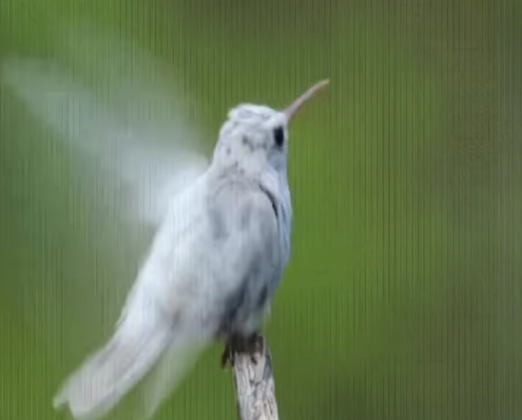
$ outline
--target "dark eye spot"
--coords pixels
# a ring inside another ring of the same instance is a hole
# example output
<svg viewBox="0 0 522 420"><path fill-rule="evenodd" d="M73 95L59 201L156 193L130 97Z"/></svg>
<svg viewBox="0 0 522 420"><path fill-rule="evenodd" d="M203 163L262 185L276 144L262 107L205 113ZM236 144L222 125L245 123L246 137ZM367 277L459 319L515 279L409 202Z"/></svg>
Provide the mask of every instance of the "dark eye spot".
<svg viewBox="0 0 522 420"><path fill-rule="evenodd" d="M278 127L274 129L273 133L275 142L278 147L282 147L284 143L284 132L283 127Z"/></svg>

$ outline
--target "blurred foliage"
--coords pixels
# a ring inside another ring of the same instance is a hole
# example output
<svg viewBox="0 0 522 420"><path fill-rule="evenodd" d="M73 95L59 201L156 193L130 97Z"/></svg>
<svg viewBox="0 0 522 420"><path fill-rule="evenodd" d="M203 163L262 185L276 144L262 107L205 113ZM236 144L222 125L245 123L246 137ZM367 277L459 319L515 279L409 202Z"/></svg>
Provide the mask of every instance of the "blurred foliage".
<svg viewBox="0 0 522 420"><path fill-rule="evenodd" d="M493 0L393 1L253 1L223 0L127 1L3 0L0 4L0 59L15 54L69 60L55 40L68 41L58 22L74 25L87 20L137 43L156 56L166 72L190 93L192 123L204 128L211 148L228 109L240 102L266 103L275 107L284 106L311 83L329 76L330 90L308 106L291 129L290 176L295 212L292 258L275 301L267 331L274 358L280 418L376 419L513 419L522 416L522 404L513 389L522 390L521 287L515 279L520 277L520 232L512 210L499 211L521 201L519 189L507 186L520 163L521 149L509 141L521 132L513 125L500 136L516 116L504 113L516 103L521 84L499 80L513 53L521 50L513 43L519 6ZM53 134L29 116L25 107L0 85L0 416L1 420L52 419L64 416L54 412L50 402L62 379L110 333L147 243L143 238L123 247L117 232L117 221L108 219L92 194L85 193L77 162L52 140ZM211 419L235 417L232 378L218 367L218 345L207 354L180 389L165 404L157 418ZM101 72L89 75L100 91L112 80ZM134 397L108 417L129 415ZM81 72L82 61L67 64ZM498 103L510 96L509 106ZM509 143L511 154L500 148Z"/></svg>

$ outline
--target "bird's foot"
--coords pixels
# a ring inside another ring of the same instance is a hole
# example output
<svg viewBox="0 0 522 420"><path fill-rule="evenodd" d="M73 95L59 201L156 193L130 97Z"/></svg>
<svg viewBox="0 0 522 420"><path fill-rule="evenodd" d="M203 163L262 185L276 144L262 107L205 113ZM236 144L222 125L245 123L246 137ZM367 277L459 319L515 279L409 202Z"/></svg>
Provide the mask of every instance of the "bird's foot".
<svg viewBox="0 0 522 420"><path fill-rule="evenodd" d="M246 350L250 356L251 360L253 364L257 364L259 356L263 353L264 342L263 338L259 333L255 333L248 339L247 348Z"/></svg>
<svg viewBox="0 0 522 420"><path fill-rule="evenodd" d="M264 339L260 334L256 333L247 338L239 337L235 336L226 341L224 351L221 358L221 363L223 369L228 365L234 366L235 354L246 354L250 356L250 359L253 364L257 364L259 357L263 352L264 344Z"/></svg>

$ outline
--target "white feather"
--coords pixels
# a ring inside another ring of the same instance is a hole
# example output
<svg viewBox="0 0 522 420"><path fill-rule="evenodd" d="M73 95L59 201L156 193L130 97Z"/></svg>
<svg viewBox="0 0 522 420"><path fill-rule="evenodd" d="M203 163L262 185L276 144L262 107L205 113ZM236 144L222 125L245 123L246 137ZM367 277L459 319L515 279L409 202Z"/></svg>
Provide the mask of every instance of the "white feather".
<svg viewBox="0 0 522 420"><path fill-rule="evenodd" d="M78 419L90 419L97 418L105 414L148 372L171 341L173 337L172 325L158 313L153 301L146 301L146 295L140 295L141 301L141 308L134 312L132 319L128 319L121 323L115 334L103 348L85 360L80 369L71 375L53 401L54 407L58 408L65 404L69 405L72 415Z"/></svg>
<svg viewBox="0 0 522 420"><path fill-rule="evenodd" d="M98 27L96 31L77 23L64 32L68 36L62 36L68 58L88 75L95 76L95 81L111 80L103 95L79 81L80 75L75 71L75 77L62 66L50 60L10 57L1 62L1 78L23 102L32 114L58 134L58 138L69 143L77 153L89 158L102 169L105 181L98 182L103 188L112 187L114 194L106 194L113 206L115 198L123 216L155 226L160 223L174 195L204 172L209 164L201 141L203 133L189 123L184 105L186 101L169 78L160 77L160 65L149 55L135 45L103 32ZM114 192L124 192L115 196Z"/></svg>
<svg viewBox="0 0 522 420"><path fill-rule="evenodd" d="M198 265L189 256L197 255L209 232L204 204L203 177L176 197L157 233L148 255L129 294L114 334L107 345L85 360L80 368L67 379L54 401L56 409L67 404L75 418L84 420L98 418L110 411L154 366L162 361L162 356L169 357L170 364L162 366L167 369L164 374L170 377L167 382L160 375L148 386L147 416L152 415L170 389L181 381L197 355L212 339L216 329L215 323L219 318L215 312L203 310L208 296L216 293L207 284L209 277L208 266L218 261L214 256Z"/></svg>

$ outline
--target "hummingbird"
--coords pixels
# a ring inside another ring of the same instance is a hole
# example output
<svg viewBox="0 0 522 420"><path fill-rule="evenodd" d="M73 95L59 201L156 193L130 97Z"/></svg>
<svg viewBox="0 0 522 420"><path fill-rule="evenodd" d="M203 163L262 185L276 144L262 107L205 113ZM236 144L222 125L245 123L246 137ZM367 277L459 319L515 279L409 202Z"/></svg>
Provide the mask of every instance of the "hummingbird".
<svg viewBox="0 0 522 420"><path fill-rule="evenodd" d="M168 360L168 366L161 370L147 401L149 415L153 414L164 399L183 379L192 363L203 350L217 340L225 343L224 363L237 340L249 341L260 332L290 256L293 211L287 173L290 123L303 105L328 85L328 79L313 85L284 109L275 109L265 105L242 103L230 110L221 128L210 160L197 155L192 161L195 172L181 181L182 187L175 189L168 181L161 190L164 198L165 210L158 219L153 239L126 299L112 335L106 343L87 357L65 381L53 401L55 409L67 406L74 418L81 420L96 419L107 414L154 368ZM36 87L26 81L20 83L24 67L18 62L17 66L3 66L3 79L24 99L44 116L46 108L43 102L35 104ZM32 61L32 80L36 81L43 73ZM154 187L155 178L150 178L144 188ZM129 162L133 163L143 154L135 154ZM156 152L155 157L167 157Z"/></svg>
<svg viewBox="0 0 522 420"><path fill-rule="evenodd" d="M107 413L151 368L166 351L178 354L177 363L184 363L184 353L193 348L203 348L214 340L219 339L230 345L235 337L249 339L259 331L290 256L292 213L291 197L287 176L288 147L289 143L288 128L290 121L302 104L328 83L324 81L314 85L288 107L281 111L258 105L243 104L233 108L221 130L210 164L206 172L177 196L156 235L147 257L130 292L113 336L105 346L88 358L68 380L54 401L56 407L67 404L76 419L92 419Z"/></svg>

